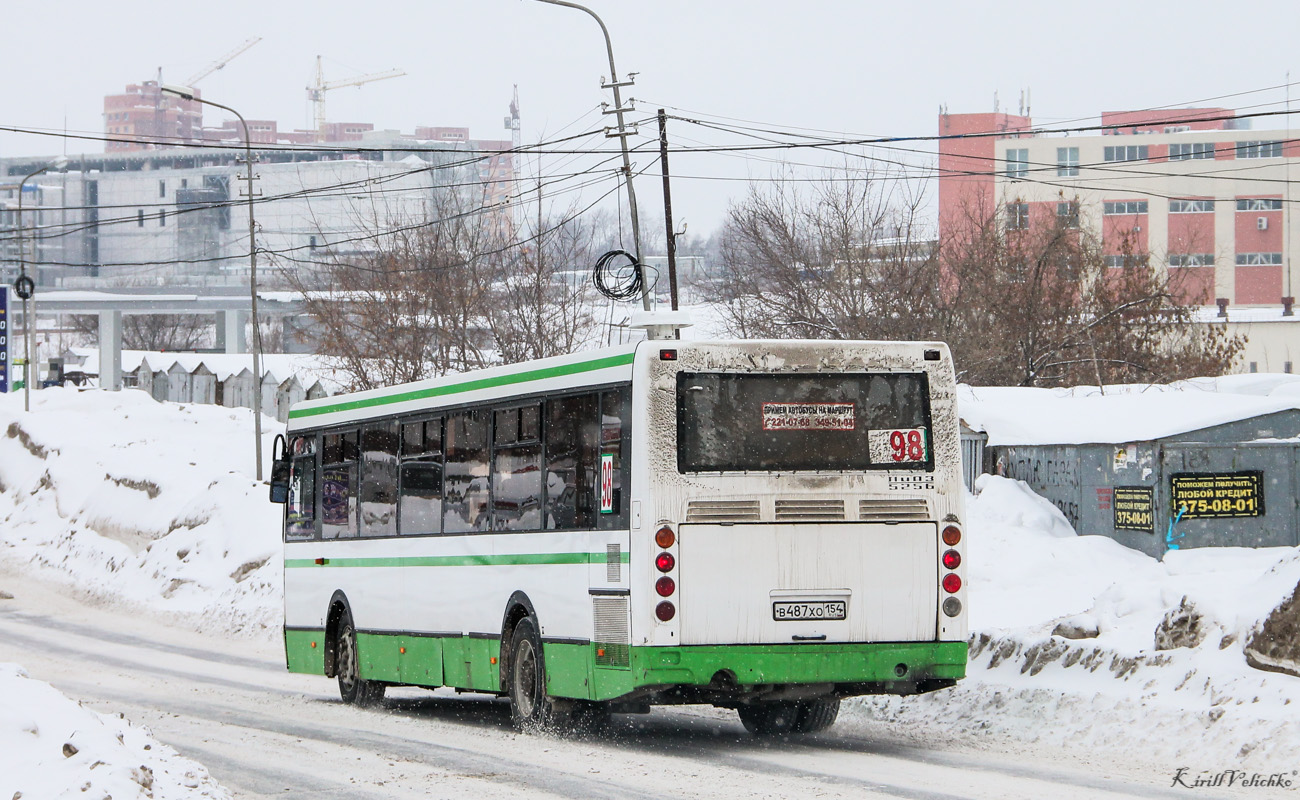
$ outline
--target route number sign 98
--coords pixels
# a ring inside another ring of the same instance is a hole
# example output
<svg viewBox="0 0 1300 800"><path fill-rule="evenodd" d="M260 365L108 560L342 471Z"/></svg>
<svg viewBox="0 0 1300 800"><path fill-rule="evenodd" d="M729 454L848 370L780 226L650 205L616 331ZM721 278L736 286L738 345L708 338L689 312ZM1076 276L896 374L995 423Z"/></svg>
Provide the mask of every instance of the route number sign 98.
<svg viewBox="0 0 1300 800"><path fill-rule="evenodd" d="M868 443L870 451L870 460L872 464L896 465L906 465L926 462L928 453L927 431L921 427L911 429L873 430L868 431Z"/></svg>

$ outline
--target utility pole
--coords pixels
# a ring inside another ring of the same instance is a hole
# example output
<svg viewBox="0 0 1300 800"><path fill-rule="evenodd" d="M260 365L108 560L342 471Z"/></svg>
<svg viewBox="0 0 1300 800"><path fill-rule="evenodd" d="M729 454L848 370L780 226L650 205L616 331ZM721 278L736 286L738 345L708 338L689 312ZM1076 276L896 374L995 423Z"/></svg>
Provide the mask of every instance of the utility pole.
<svg viewBox="0 0 1300 800"><path fill-rule="evenodd" d="M261 407L262 379L260 356L262 350L257 305L256 250L254 207L254 182L256 178L253 171L254 160L251 148L251 136L248 125L241 114L228 106L199 97L193 87L161 85L160 91L177 96L182 99L216 107L234 114L242 126L245 141L246 189L248 216L250 283L250 302L252 322L252 344L254 389L252 398L255 433L255 466L256 480L260 482L263 478L262 461L262 411Z"/></svg>
<svg viewBox="0 0 1300 800"><path fill-rule="evenodd" d="M665 214L667 256L670 288L671 309L676 312L679 308L675 236L671 203L669 167L665 109L661 108L657 112ZM680 333L674 330L675 336L680 339Z"/></svg>
<svg viewBox="0 0 1300 800"><path fill-rule="evenodd" d="M604 23L594 11L582 5L564 0L537 0L541 2L572 8L585 12L598 22L605 40L610 71L609 83L602 83L602 88L613 89L614 109L602 112L616 114L617 132L606 131L607 138L620 138L624 176L627 193L633 239L634 255L639 269L642 262L641 241L639 231L639 222L627 137L636 131L629 132L625 127L624 112L628 110L623 107L621 98L620 87L633 85L635 80L619 81L615 65L611 39ZM651 311L650 288L648 283L643 281L642 290L642 304L645 311Z"/></svg>

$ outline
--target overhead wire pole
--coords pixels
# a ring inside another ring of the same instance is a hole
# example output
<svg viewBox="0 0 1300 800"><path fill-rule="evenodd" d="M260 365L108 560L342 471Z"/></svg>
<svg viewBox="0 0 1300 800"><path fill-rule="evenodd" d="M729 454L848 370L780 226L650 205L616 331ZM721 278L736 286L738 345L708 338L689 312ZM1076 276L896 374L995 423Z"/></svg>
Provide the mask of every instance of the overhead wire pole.
<svg viewBox="0 0 1300 800"><path fill-rule="evenodd" d="M671 309L676 312L679 308L675 235L671 205L669 161L668 163L668 145L665 109L661 108L657 112L665 213L667 259L669 276Z"/></svg>
<svg viewBox="0 0 1300 800"><path fill-rule="evenodd" d="M610 36L604 23L594 11L582 5L564 0L537 0L540 2L577 9L586 13L596 20L600 27L605 40L610 71L610 81L601 88L612 88L615 107L612 113L616 115L618 136L621 146L624 178L627 192L633 239L633 249L638 271L642 268L642 255L637 206L633 183L633 177L627 140L628 133L625 126L624 111L619 87L633 85L633 81L620 82L617 75ZM650 289L648 283L642 281L642 308L647 311L651 310Z"/></svg>
<svg viewBox="0 0 1300 800"><path fill-rule="evenodd" d="M254 213L254 177L250 130L244 118L232 108L197 96L193 88L181 86L161 85L160 90L187 100L197 102L219 108L236 115L243 129L245 141L246 188L249 227L250 304L252 321L252 343L254 387L252 400L255 428L255 468L256 478L259 482L263 480L262 459L262 416L261 411L262 375L260 367L261 340L257 304L255 218Z"/></svg>

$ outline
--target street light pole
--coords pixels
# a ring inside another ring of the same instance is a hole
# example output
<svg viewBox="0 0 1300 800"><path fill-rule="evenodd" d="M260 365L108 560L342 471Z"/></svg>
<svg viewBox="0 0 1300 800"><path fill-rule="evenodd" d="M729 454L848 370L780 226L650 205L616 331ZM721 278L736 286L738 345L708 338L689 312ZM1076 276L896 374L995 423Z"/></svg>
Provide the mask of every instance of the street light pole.
<svg viewBox="0 0 1300 800"><path fill-rule="evenodd" d="M34 304L34 282L27 276L22 223L23 201L23 187L28 180L41 174L54 167L61 167L67 163L65 157L60 157L25 176L20 182L18 189L18 200L16 226L20 275L16 284L19 288L18 292L23 303L24 335L24 411L30 413L30 388L32 376L31 351Z"/></svg>
<svg viewBox="0 0 1300 800"><path fill-rule="evenodd" d="M617 75L610 36L604 23L596 13L583 5L565 0L537 0L540 2L577 9L586 13L596 20L600 27L605 40L610 71L610 83L605 88L612 88L615 104L614 113L617 121L618 137L620 141L634 247L635 258L639 269L642 262L641 242L639 228L639 221L627 140L628 133L625 128L624 111L621 98L620 87L627 85L632 85L632 81L620 82ZM645 311L651 310L650 289L648 282L642 281L642 304Z"/></svg>
<svg viewBox="0 0 1300 800"><path fill-rule="evenodd" d="M262 462L262 419L261 406L262 378L260 363L261 342L257 303L255 224L253 183L254 178L250 130L241 114L232 108L197 96L195 90L189 87L162 84L160 91L177 96L184 100L192 101L222 109L236 116L242 126L245 141L246 183L249 235L250 296L252 323L252 344L254 385L253 398L253 408L255 428L255 466L256 480L261 481L263 477Z"/></svg>

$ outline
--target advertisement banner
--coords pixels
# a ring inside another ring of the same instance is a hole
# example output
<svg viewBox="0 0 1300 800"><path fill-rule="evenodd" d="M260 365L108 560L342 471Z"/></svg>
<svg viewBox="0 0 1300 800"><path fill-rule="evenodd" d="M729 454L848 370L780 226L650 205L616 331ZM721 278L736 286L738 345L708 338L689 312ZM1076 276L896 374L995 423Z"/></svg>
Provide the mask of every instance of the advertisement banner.
<svg viewBox="0 0 1300 800"><path fill-rule="evenodd" d="M1180 515L1182 519L1240 517L1258 517L1264 515L1263 471L1242 471L1231 473L1180 473L1171 476L1171 514Z"/></svg>

